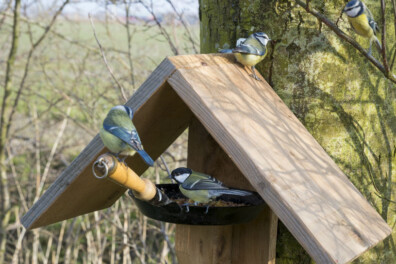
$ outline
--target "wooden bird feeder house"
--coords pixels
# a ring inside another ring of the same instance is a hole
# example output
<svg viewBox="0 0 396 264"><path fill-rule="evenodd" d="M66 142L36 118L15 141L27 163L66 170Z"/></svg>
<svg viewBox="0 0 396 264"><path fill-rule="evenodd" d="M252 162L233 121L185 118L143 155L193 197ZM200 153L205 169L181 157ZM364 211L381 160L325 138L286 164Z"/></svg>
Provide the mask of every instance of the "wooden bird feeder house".
<svg viewBox="0 0 396 264"><path fill-rule="evenodd" d="M126 104L135 110L134 122L146 151L154 159L159 157L185 129L189 127L187 167L212 175L224 182L226 186L255 191L264 199L266 206L260 215L248 223L222 226L195 226L178 224L176 230L176 251L179 263L275 263L275 255L277 222L278 217L317 263L348 263L391 234L391 229L348 179L335 163L266 82L254 80L244 68L236 63L232 55L189 55L166 58L155 70ZM22 219L23 225L28 229L39 227L111 206L127 190L119 185L93 177L91 167L97 157L107 151L97 135L72 163L47 190ZM136 155L125 160L129 167L140 176L148 166Z"/></svg>

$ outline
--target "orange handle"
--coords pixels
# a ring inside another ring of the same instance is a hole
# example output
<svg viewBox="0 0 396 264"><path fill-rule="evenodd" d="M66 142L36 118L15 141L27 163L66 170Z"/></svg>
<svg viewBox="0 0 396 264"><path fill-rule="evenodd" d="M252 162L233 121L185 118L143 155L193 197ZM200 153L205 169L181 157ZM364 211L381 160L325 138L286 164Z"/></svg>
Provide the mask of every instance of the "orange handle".
<svg viewBox="0 0 396 264"><path fill-rule="evenodd" d="M150 180L141 178L132 170L124 164L117 161L115 168L109 173L108 177L113 181L129 189L133 190L135 196L140 199L148 201L154 198L156 192L156 188L154 184Z"/></svg>
<svg viewBox="0 0 396 264"><path fill-rule="evenodd" d="M155 196L157 192L157 188L150 180L141 178L132 170L123 163L119 162L117 158L111 154L107 153L100 156L94 163L92 168L94 176L99 179L107 178L112 181L122 186L132 190L137 198L148 201L152 200ZM97 171L101 172L100 177L96 173Z"/></svg>

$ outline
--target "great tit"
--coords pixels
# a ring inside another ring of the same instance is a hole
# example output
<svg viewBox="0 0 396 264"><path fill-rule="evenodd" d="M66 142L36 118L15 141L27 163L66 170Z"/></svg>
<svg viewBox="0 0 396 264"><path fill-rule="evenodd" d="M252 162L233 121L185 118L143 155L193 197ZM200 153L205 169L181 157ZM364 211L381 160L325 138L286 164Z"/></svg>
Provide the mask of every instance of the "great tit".
<svg viewBox="0 0 396 264"><path fill-rule="evenodd" d="M252 192L242 190L234 189L230 189L224 186L222 182L213 177L206 174L193 171L191 169L182 167L176 169L171 172L171 178L175 180L179 184L179 188L182 194L194 201L195 206L199 203L207 203L214 200L218 197L225 194L228 195L241 196L245 196L252 195ZM208 204L206 213L209 207Z"/></svg>
<svg viewBox="0 0 396 264"><path fill-rule="evenodd" d="M143 150L143 147L137 131L132 121L133 115L133 110L127 106L119 105L112 108L111 109L104 120L102 128L100 130L100 136L104 144L109 150L117 155L122 155L129 156L133 155L136 151L149 166L153 166L154 163L150 156Z"/></svg>
<svg viewBox="0 0 396 264"><path fill-rule="evenodd" d="M256 80L260 80L255 73L255 65L264 59L267 54L267 50L266 45L270 40L267 34L260 32L256 32L251 35L247 38L241 38L237 40L236 47L233 49L224 49L219 51L222 53L233 53L237 61L242 64L246 66L250 66L252 70L253 76Z"/></svg>
<svg viewBox="0 0 396 264"><path fill-rule="evenodd" d="M353 0L348 2L343 10L347 15L349 21L353 29L357 34L369 39L370 41L370 46L368 52L371 55L372 42L374 41L377 45L379 49L382 49L381 44L375 34L379 29L377 24L374 19L372 14L369 10L364 3L358 0Z"/></svg>

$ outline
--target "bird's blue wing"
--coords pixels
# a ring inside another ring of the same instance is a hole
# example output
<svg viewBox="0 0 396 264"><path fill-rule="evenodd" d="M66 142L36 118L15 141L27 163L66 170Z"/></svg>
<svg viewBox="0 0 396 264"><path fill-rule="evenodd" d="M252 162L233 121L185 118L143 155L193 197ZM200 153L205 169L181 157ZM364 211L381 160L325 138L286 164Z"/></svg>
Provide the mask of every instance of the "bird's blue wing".
<svg viewBox="0 0 396 264"><path fill-rule="evenodd" d="M129 145L136 150L136 147L131 143L132 135L126 130L118 126L113 125L109 125L103 124L103 128L108 132L120 139Z"/></svg>
<svg viewBox="0 0 396 264"><path fill-rule="evenodd" d="M140 139L136 130L133 130L132 133L131 133L124 129L118 126L114 126L106 125L104 123L103 127L106 131L117 137L126 143L136 151L137 151L142 158L149 166L153 166L154 163L150 156L143 150L142 145Z"/></svg>
<svg viewBox="0 0 396 264"><path fill-rule="evenodd" d="M373 30L375 34L377 31L378 33L379 29L377 22L375 21L373 16L370 10L365 6L364 5L364 10L368 20L370 26Z"/></svg>
<svg viewBox="0 0 396 264"><path fill-rule="evenodd" d="M241 44L241 45L233 49L232 52L235 53L250 54L254 55L263 56L265 54L265 50L263 51L261 51L251 45L247 44Z"/></svg>

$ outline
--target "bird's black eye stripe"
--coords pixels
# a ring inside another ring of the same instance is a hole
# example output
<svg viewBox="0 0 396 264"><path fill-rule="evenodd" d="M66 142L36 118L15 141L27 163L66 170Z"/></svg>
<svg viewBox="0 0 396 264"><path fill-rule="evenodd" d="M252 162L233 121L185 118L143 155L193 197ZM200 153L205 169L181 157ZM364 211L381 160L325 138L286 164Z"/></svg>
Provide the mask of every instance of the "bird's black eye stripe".
<svg viewBox="0 0 396 264"><path fill-rule="evenodd" d="M126 112L131 119L133 118L133 110L130 108L126 106L124 106L124 108Z"/></svg>

